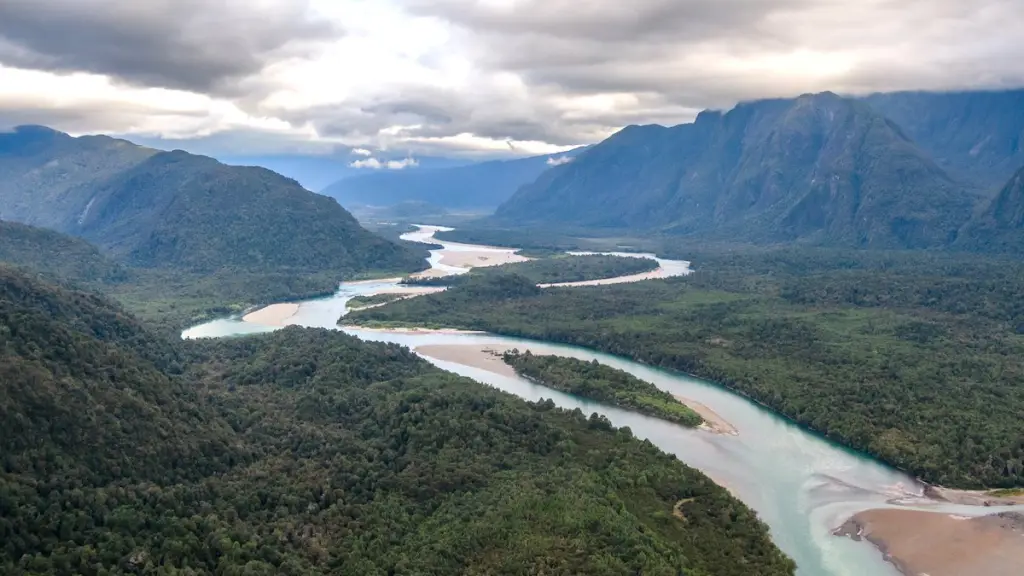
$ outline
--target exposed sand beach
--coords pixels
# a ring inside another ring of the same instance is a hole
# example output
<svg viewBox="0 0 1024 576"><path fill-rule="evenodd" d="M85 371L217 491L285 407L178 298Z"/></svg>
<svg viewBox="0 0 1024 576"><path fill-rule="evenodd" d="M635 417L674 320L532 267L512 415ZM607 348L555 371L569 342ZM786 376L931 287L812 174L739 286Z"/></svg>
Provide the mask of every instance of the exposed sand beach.
<svg viewBox="0 0 1024 576"><path fill-rule="evenodd" d="M514 377L516 374L513 368L502 360L501 355L511 348L505 347L498 347L487 345L457 344L455 345L426 345L415 348L415 352L437 360L446 361L489 371L504 376ZM675 398L701 415L705 422L699 429L718 434L738 435L737 429L707 406L691 399L676 395Z"/></svg>
<svg viewBox="0 0 1024 576"><path fill-rule="evenodd" d="M470 250L462 251L448 250L442 251L441 264L455 267L466 268L494 266L528 261L530 259L517 253L513 250Z"/></svg>
<svg viewBox="0 0 1024 576"><path fill-rule="evenodd" d="M677 395L673 395L677 400L699 414L705 420L700 428L713 433L736 436L739 434L736 428L710 408L703 404L694 400Z"/></svg>
<svg viewBox="0 0 1024 576"><path fill-rule="evenodd" d="M572 287L591 286L606 285L635 282L654 279L664 278L668 276L667 273L662 267L648 272L602 279L571 282L541 284L537 285L542 288L557 287Z"/></svg>
<svg viewBox="0 0 1024 576"><path fill-rule="evenodd" d="M972 490L961 490L949 489L936 486L926 486L925 491L925 496L933 500L963 505L982 506L1007 506L1024 504L1024 494L1004 495L997 496L988 491Z"/></svg>
<svg viewBox="0 0 1024 576"><path fill-rule="evenodd" d="M294 316L299 310L299 303L279 303L273 304L247 314L243 316L242 321L269 326L284 326L288 320Z"/></svg>
<svg viewBox="0 0 1024 576"><path fill-rule="evenodd" d="M1018 576L1024 572L1024 514L1009 512L974 518L966 518L942 513L894 509L877 509L858 513L833 533L839 536L847 536L859 541L863 538L871 542L904 574L912 576Z"/></svg>

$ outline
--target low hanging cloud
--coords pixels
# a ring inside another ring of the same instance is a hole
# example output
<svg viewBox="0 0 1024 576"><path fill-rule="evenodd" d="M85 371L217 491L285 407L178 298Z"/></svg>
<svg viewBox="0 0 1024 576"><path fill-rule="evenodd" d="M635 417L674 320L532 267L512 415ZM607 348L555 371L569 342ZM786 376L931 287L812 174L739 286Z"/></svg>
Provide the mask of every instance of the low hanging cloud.
<svg viewBox="0 0 1024 576"><path fill-rule="evenodd" d="M419 163L416 159L411 157L399 160L386 160L382 161L375 158L372 157L361 160L353 161L349 166L355 168L363 168L377 170L385 169L390 170L400 170L412 167L416 167Z"/></svg>
<svg viewBox="0 0 1024 576"><path fill-rule="evenodd" d="M559 157L549 157L546 162L547 165L552 167L567 164L574 160L574 158L567 156L561 156Z"/></svg>

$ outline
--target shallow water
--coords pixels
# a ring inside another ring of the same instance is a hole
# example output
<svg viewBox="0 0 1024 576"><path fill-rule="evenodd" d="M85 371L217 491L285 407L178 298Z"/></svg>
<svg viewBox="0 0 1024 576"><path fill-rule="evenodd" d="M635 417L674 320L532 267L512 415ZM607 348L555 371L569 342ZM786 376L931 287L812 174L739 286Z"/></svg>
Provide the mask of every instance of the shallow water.
<svg viewBox="0 0 1024 576"><path fill-rule="evenodd" d="M426 358L436 365L532 401L550 397L559 406L604 414L617 426L629 426L636 437L644 438L710 476L756 510L770 527L774 542L797 562L800 576L890 576L899 574L872 545L832 536L830 531L861 510L894 506L899 499L918 508L973 516L993 511L985 508L929 503L921 499L923 487L911 477L874 460L816 436L769 411L717 385L582 348L480 334L397 333L347 328L346 332L365 340L392 342L412 347L435 344L486 344L498 347L517 347L589 360L593 359L628 372L667 391L705 404L737 428L739 436L718 435L680 426L558 392L517 377L508 377L460 364ZM288 323L311 327L335 328L351 297L394 287L394 282L343 284L334 296L304 302ZM200 325L184 332L183 337L222 337L271 331L277 328L249 324L232 317ZM432 240L435 227L426 227L404 238L443 244L446 250L481 249ZM674 275L689 273L688 262L659 260ZM442 251L430 255L436 267Z"/></svg>

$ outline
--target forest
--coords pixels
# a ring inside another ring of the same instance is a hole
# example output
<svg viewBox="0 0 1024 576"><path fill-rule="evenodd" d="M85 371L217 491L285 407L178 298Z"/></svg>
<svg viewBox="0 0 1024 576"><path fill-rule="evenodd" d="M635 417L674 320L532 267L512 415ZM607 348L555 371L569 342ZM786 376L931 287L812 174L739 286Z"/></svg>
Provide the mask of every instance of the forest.
<svg viewBox="0 0 1024 576"><path fill-rule="evenodd" d="M186 341L166 339L101 295L52 284L10 268L0 266L0 573L16 576L40 575L201 574L240 575L564 574L737 576L794 574L794 565L771 542L767 528L748 508L702 474L599 416L561 410L550 402L530 403L437 369L398 345L367 343L335 331L291 327L272 334L237 339Z"/></svg>
<svg viewBox="0 0 1024 576"><path fill-rule="evenodd" d="M426 324L471 329L585 346L716 381L832 439L875 456L932 483L961 488L1008 488L1024 485L1024 442L1019 416L1024 412L1024 265L1003 260L936 253L834 251L799 248L788 249L694 249L696 272L687 277L611 286L526 291L511 277L492 287L467 286L346 316L348 323Z"/></svg>
<svg viewBox="0 0 1024 576"><path fill-rule="evenodd" d="M588 362L577 359L550 355L534 355L528 349L524 354L515 349L504 353L502 358L505 363L513 367L517 374L548 387L582 397L616 406L691 427L699 426L703 421L702 417L680 402L670 394L661 390L654 385L639 379L626 372L592 361Z"/></svg>
<svg viewBox="0 0 1024 576"><path fill-rule="evenodd" d="M527 261L490 267L478 267L465 274L456 276L411 278L403 279L403 283L411 285L452 286L462 285L482 277L510 274L515 274L531 280L534 284L546 284L576 282L604 279L653 271L659 267L658 261L649 258L597 255L582 255L574 256L559 254Z"/></svg>

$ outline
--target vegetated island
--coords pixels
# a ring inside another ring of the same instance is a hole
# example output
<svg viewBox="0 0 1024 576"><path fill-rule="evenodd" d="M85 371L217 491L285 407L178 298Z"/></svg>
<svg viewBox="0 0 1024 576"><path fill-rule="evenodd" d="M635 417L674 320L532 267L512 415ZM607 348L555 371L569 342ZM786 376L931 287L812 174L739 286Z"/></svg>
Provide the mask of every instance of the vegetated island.
<svg viewBox="0 0 1024 576"><path fill-rule="evenodd" d="M356 296L350 299L346 305L350 310L362 309L385 304L397 300L402 299L405 295L398 293L382 293L378 294L361 296Z"/></svg>
<svg viewBox="0 0 1024 576"><path fill-rule="evenodd" d="M537 284L546 284L591 281L645 273L656 270L659 266L658 262L649 258L602 255L583 255L577 256L562 255L558 256L484 268L475 268L469 273L455 276L433 277L411 277L403 280L404 284L439 286L460 286L486 276L494 276L513 273L528 279Z"/></svg>
<svg viewBox="0 0 1024 576"><path fill-rule="evenodd" d="M690 427L701 426L703 418L670 394L624 371L600 364L595 360L589 362L573 358L550 355L534 355L528 349L524 354L513 348L501 355L505 363L513 367L517 374L551 388Z"/></svg>

